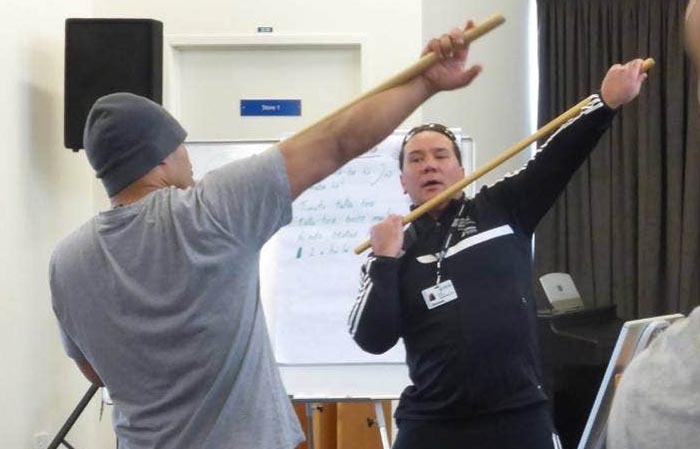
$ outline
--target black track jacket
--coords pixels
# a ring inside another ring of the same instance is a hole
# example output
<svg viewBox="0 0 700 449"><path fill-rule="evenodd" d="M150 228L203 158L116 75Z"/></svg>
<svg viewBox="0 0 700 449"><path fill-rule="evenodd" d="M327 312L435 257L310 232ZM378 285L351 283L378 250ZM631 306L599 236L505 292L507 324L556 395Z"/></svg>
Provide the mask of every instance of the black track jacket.
<svg viewBox="0 0 700 449"><path fill-rule="evenodd" d="M538 222L552 205L577 169L582 164L611 123L615 113L595 94L590 104L574 119L559 129L539 150L525 168L489 187L483 187L473 199L454 200L437 221L426 214L413 223L406 231L406 253L401 258L369 257L363 267L360 293L349 316L349 332L360 347L371 353L383 353L395 345L400 337L405 341L407 363L412 384L402 394L396 414L396 419L463 419L516 408L546 400L542 385L536 334L536 309L532 287L531 237ZM421 291L436 284L436 258L442 250L456 214L464 201L465 207L461 218L469 223L455 232L442 264L442 280L451 280L458 298L430 310Z"/></svg>

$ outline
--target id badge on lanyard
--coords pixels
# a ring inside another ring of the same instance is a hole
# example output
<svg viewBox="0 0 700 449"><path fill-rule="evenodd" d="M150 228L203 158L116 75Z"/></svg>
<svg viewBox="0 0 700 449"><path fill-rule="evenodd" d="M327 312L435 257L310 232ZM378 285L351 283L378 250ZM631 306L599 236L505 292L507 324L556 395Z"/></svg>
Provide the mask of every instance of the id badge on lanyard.
<svg viewBox="0 0 700 449"><path fill-rule="evenodd" d="M458 297L451 280L446 280L423 290L422 293L424 300L428 309L432 309L457 299Z"/></svg>
<svg viewBox="0 0 700 449"><path fill-rule="evenodd" d="M458 295L451 280L441 281L441 274L442 262L445 257L453 235L456 231L457 226L465 208L465 203L463 203L454 219L437 260L436 269L436 281L434 285L422 291L422 295L428 309L430 310L457 299Z"/></svg>

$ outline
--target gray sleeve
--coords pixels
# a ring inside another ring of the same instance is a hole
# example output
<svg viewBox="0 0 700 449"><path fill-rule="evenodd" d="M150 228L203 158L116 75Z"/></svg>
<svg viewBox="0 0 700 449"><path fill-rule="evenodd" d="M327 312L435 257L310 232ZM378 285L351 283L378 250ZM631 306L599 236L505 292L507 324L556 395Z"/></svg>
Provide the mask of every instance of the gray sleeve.
<svg viewBox="0 0 700 449"><path fill-rule="evenodd" d="M66 332L60 319L61 315L59 311L60 309L56 296L58 293L57 278L56 271L58 264L57 260L59 251L58 249L52 253L49 265L49 282L51 293L52 308L56 317L56 321L59 331L61 340L65 351L68 356L73 359L79 361L85 360L85 357L75 342Z"/></svg>
<svg viewBox="0 0 700 449"><path fill-rule="evenodd" d="M262 246L278 229L291 221L291 192L283 156L277 147L272 147L261 154L229 163L205 175L195 188L201 201L213 218L230 233L238 239L258 247Z"/></svg>
<svg viewBox="0 0 700 449"><path fill-rule="evenodd" d="M69 357L77 361L82 361L86 359L82 352L74 341L64 330L59 321L59 328L60 334L64 349Z"/></svg>

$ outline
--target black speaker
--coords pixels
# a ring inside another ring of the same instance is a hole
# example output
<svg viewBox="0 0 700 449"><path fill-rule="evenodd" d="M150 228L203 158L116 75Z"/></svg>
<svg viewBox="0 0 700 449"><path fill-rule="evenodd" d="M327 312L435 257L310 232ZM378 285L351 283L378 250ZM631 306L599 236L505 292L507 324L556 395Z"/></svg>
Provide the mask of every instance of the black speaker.
<svg viewBox="0 0 700 449"><path fill-rule="evenodd" d="M76 151L83 148L83 131L88 112L98 98L111 93L124 91L144 96L162 105L162 73L163 27L161 22L150 19L85 19L69 18L65 24L65 81L64 104L64 146Z"/></svg>

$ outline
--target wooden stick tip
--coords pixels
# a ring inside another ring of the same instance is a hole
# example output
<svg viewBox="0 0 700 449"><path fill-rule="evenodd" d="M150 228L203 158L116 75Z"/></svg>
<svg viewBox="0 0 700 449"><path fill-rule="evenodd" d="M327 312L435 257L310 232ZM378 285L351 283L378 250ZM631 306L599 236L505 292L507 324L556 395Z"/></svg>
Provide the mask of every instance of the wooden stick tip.
<svg viewBox="0 0 700 449"><path fill-rule="evenodd" d="M492 29L502 24L506 21L505 17L501 14L497 13L492 15L480 23L475 24L476 27L487 27L488 29Z"/></svg>
<svg viewBox="0 0 700 449"><path fill-rule="evenodd" d="M505 18L502 14L498 13L491 16L488 20L491 20L500 25L501 24L505 23L506 19Z"/></svg>
<svg viewBox="0 0 700 449"><path fill-rule="evenodd" d="M361 255L364 251L368 249L364 244L362 244L358 246L352 251L357 255Z"/></svg>

